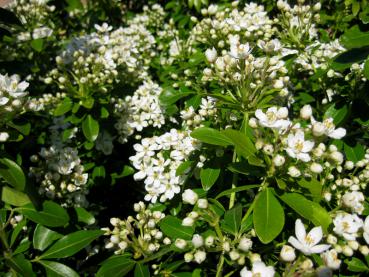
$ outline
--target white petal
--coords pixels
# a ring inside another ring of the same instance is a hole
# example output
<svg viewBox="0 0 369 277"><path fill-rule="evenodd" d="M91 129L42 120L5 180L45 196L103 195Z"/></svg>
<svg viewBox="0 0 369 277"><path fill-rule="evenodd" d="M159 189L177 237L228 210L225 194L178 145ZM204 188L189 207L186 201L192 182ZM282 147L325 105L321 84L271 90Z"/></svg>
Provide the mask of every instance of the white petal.
<svg viewBox="0 0 369 277"><path fill-rule="evenodd" d="M367 244L369 244L369 233L365 232L364 231L363 236Z"/></svg>
<svg viewBox="0 0 369 277"><path fill-rule="evenodd" d="M261 109L257 109L255 112L255 116L261 121L265 121L263 122L267 121L267 117L266 116L262 111Z"/></svg>
<svg viewBox="0 0 369 277"><path fill-rule="evenodd" d="M291 236L290 238L289 236L288 242L295 248L299 250L303 249L304 247L301 243L301 242L296 239L297 238Z"/></svg>
<svg viewBox="0 0 369 277"><path fill-rule="evenodd" d="M306 231L304 226L301 220L299 219L297 219L295 223L295 230L296 238L301 242L303 242L306 236Z"/></svg>
<svg viewBox="0 0 369 277"><path fill-rule="evenodd" d="M303 143L303 147L302 152L310 152L314 146L314 142L312 141L306 141Z"/></svg>
<svg viewBox="0 0 369 277"><path fill-rule="evenodd" d="M338 128L328 134L329 137L336 139L340 139L346 135L346 130L343 128Z"/></svg>
<svg viewBox="0 0 369 277"><path fill-rule="evenodd" d="M311 230L308 234L308 236L310 236L314 241L313 245L318 244L322 238L323 236L322 228L319 226L320 227L315 227L312 229Z"/></svg>
<svg viewBox="0 0 369 277"><path fill-rule="evenodd" d="M314 253L318 254L323 252L329 249L330 247L330 245L324 244L319 244L321 245L317 245L310 248L311 252Z"/></svg>
<svg viewBox="0 0 369 277"><path fill-rule="evenodd" d="M304 162L309 162L311 158L310 158L309 154L305 153L300 153L296 155L296 157Z"/></svg>

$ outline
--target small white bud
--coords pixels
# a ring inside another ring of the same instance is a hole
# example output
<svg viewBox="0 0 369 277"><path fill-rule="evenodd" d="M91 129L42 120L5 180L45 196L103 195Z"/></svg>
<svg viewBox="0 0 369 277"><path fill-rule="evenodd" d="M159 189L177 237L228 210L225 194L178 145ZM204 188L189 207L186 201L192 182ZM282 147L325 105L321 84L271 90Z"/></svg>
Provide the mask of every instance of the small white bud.
<svg viewBox="0 0 369 277"><path fill-rule="evenodd" d="M273 159L273 164L277 167L278 167L282 166L285 162L285 157L281 155L277 154L279 155L276 155Z"/></svg>
<svg viewBox="0 0 369 277"><path fill-rule="evenodd" d="M296 258L295 249L292 247L288 245L284 245L281 250L280 255L281 260L285 262L291 262L295 260Z"/></svg>
<svg viewBox="0 0 369 277"><path fill-rule="evenodd" d="M199 199L197 203L197 204L200 209L204 209L208 208L208 200L206 199Z"/></svg>
<svg viewBox="0 0 369 277"><path fill-rule="evenodd" d="M312 115L312 109L310 105L304 105L300 111L300 116L301 118L306 120L310 119L310 118Z"/></svg>
<svg viewBox="0 0 369 277"><path fill-rule="evenodd" d="M182 199L184 203L189 203L187 204L195 205L198 199L198 195L192 190L191 189L187 189L183 192L182 197Z"/></svg>
<svg viewBox="0 0 369 277"><path fill-rule="evenodd" d="M204 245L204 240L202 236L198 234L194 234L196 235L193 235L192 242L195 248L198 248Z"/></svg>
<svg viewBox="0 0 369 277"><path fill-rule="evenodd" d="M194 256L194 260L199 264L201 264L204 260L205 262L206 256L206 252L199 250L195 252Z"/></svg>
<svg viewBox="0 0 369 277"><path fill-rule="evenodd" d="M183 239L177 238L175 242L175 246L178 248L183 250L187 245L187 242Z"/></svg>

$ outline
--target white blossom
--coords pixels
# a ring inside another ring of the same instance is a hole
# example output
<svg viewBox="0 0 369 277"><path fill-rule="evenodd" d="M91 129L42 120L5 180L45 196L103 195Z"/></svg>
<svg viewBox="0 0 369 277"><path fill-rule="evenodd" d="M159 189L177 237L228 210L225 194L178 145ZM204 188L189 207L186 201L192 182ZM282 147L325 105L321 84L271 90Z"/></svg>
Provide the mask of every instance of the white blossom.
<svg viewBox="0 0 369 277"><path fill-rule="evenodd" d="M306 235L306 230L301 220L297 219L295 223L295 233L296 237L290 236L288 240L289 243L306 255L310 255L316 253L321 253L327 250L331 246L326 244L318 244L321 240L323 238L323 234L321 226L315 227Z"/></svg>
<svg viewBox="0 0 369 277"><path fill-rule="evenodd" d="M298 130L295 134L289 134L287 140L288 147L286 150L287 154L293 158L294 158L307 162L311 160L310 155L308 154L312 149L314 147L314 143L313 141L305 140L304 136L304 132L302 130Z"/></svg>
<svg viewBox="0 0 369 277"><path fill-rule="evenodd" d="M363 227L363 221L355 214L342 213L338 213L334 219L333 221L334 225L334 227L333 231L337 234L342 236L347 240L355 240L358 235L358 233L359 229Z"/></svg>
<svg viewBox="0 0 369 277"><path fill-rule="evenodd" d="M241 270L240 275L242 277L251 277L255 276L266 277L273 277L275 273L273 266L267 266L261 261L254 261L252 265L252 270L249 270L245 267Z"/></svg>

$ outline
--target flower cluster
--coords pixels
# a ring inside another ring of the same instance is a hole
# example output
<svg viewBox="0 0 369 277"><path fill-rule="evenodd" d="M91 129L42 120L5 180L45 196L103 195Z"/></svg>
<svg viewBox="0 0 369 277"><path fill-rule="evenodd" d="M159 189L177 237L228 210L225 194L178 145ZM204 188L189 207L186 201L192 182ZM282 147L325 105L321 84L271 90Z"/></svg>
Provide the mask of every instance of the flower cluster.
<svg viewBox="0 0 369 277"><path fill-rule="evenodd" d="M42 148L39 154L31 156L31 162L35 163L35 166L30 167L29 173L31 177L35 178L40 184L39 193L53 199L58 199L64 205L68 206L72 205L83 206L87 206L88 204L85 196L88 192L87 186L88 174L84 172L84 168L78 155L78 151L76 148L67 146L68 140L74 137L78 130L75 127L65 141L63 138L63 131L69 127L69 123L64 123L64 117L54 118L54 125L50 127L50 136L51 146Z"/></svg>
<svg viewBox="0 0 369 277"><path fill-rule="evenodd" d="M162 92L162 89L155 83L150 80L146 80L133 94L132 96L128 96L124 99L117 99L115 105L115 113L118 119L115 125L114 124L119 136L118 141L121 143L125 143L128 137L132 135L135 131L140 132L146 127L151 126L158 128L161 128L165 123L164 111L159 102L159 96Z"/></svg>
<svg viewBox="0 0 369 277"><path fill-rule="evenodd" d="M196 140L190 137L190 132L173 129L170 131L160 136L156 136L142 139L140 143L133 145L137 155L130 157L130 161L138 171L134 176L134 180L144 180L146 193L145 201L150 201L154 203L158 200L164 202L180 192L180 187L186 179L186 175L177 175L176 172L178 167L182 162L186 161L189 157L201 145Z"/></svg>
<svg viewBox="0 0 369 277"><path fill-rule="evenodd" d="M170 238L167 237L159 230L158 225L165 216L165 214L159 211L152 211L145 206L144 202L134 203L134 209L137 214L135 217L130 216L125 220L121 220L118 218L111 218L110 223L114 227L112 231L108 228L102 228L110 238L106 243L105 248L115 248L115 254L120 254L126 252L124 250L133 249L135 258L146 257L158 251L164 245L169 245L172 243Z"/></svg>

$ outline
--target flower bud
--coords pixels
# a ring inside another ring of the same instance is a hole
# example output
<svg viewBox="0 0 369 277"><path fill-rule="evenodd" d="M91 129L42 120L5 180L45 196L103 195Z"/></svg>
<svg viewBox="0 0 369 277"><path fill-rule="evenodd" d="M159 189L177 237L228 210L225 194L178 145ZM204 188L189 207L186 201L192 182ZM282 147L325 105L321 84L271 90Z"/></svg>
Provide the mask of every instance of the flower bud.
<svg viewBox="0 0 369 277"><path fill-rule="evenodd" d="M296 258L295 249L292 247L288 245L284 245L281 250L280 255L280 259L281 257L282 261L289 262L291 262L295 260Z"/></svg>
<svg viewBox="0 0 369 277"><path fill-rule="evenodd" d="M217 57L217 52L215 48L213 47L212 49L208 49L205 51L205 55L209 63L212 63L216 61Z"/></svg>
<svg viewBox="0 0 369 277"><path fill-rule="evenodd" d="M304 105L300 111L300 116L301 118L306 120L310 119L310 118L312 115L312 109L310 105Z"/></svg>

